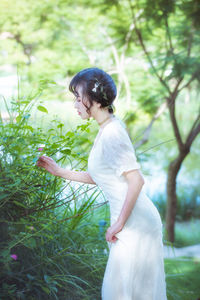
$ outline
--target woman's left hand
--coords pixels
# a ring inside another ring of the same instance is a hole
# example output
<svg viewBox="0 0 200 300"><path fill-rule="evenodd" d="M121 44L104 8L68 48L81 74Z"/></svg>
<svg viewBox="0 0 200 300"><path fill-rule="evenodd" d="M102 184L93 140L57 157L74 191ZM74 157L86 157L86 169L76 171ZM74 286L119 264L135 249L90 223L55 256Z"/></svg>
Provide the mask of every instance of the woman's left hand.
<svg viewBox="0 0 200 300"><path fill-rule="evenodd" d="M118 238L114 235L121 231L123 227L119 222L115 222L114 224L107 229L106 234L106 240L109 242L116 242Z"/></svg>

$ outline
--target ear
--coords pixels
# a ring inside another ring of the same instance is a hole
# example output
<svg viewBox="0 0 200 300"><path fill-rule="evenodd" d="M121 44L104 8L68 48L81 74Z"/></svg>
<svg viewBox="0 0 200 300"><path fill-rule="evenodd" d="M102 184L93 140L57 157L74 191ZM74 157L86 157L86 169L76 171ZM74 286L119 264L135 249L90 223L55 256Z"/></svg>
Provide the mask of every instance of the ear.
<svg viewBox="0 0 200 300"><path fill-rule="evenodd" d="M97 107L98 108L102 107L101 106L101 104L94 100L93 103L93 105Z"/></svg>

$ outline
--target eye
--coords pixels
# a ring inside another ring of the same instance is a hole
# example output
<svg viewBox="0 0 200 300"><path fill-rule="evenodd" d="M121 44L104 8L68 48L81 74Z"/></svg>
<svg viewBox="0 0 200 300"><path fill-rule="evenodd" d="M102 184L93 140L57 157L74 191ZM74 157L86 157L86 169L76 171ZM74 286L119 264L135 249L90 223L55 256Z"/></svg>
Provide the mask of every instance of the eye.
<svg viewBox="0 0 200 300"><path fill-rule="evenodd" d="M79 97L78 95L74 97L74 102L77 102L75 101L80 102L81 102L81 100L80 95Z"/></svg>

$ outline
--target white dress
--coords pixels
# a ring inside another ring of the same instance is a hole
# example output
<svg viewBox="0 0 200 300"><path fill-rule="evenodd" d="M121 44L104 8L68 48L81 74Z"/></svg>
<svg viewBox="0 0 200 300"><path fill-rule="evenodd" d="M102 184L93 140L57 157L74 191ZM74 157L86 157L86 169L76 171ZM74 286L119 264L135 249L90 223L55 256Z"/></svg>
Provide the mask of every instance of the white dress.
<svg viewBox="0 0 200 300"><path fill-rule="evenodd" d="M160 216L156 208L152 202L147 196L142 188L134 207L122 230L115 236L119 239L114 243L108 243L109 247L109 255L103 281L101 293L102 300L166 300L166 287L164 267L162 233L162 224ZM126 197L128 185L122 173L129 170L140 169L140 164L137 162L134 149L124 124L120 119L114 116L112 120L99 130L88 158L88 172L94 181L102 190L110 205L110 226L117 220Z"/></svg>

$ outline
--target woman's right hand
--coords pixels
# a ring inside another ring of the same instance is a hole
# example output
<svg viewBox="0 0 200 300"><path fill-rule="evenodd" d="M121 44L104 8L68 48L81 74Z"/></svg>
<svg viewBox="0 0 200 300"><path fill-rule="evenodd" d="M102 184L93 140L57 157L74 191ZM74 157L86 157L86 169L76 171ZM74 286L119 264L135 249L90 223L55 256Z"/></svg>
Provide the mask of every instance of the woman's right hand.
<svg viewBox="0 0 200 300"><path fill-rule="evenodd" d="M60 175L59 174L60 167L58 165L53 159L47 156L40 156L36 164L39 167L41 167L45 169L52 174L56 176Z"/></svg>

